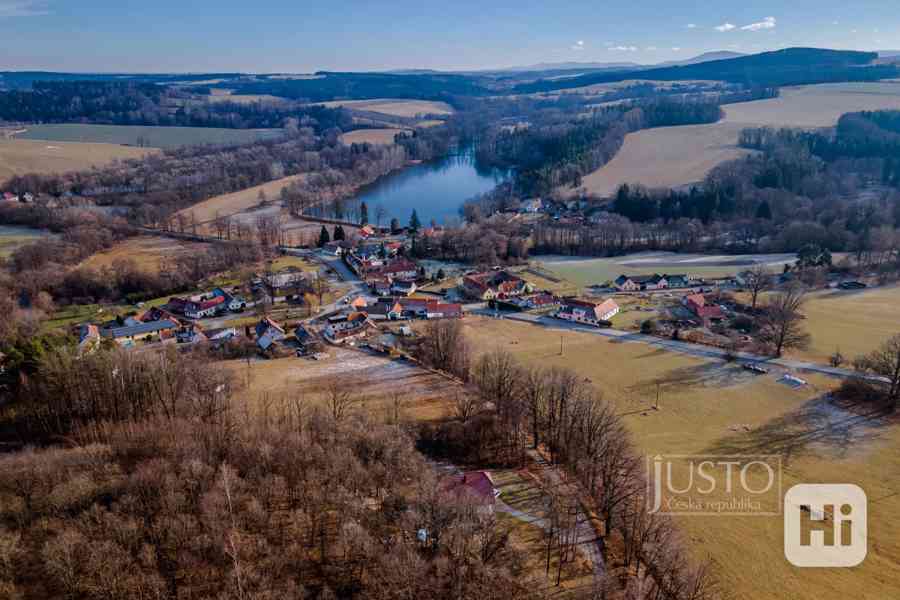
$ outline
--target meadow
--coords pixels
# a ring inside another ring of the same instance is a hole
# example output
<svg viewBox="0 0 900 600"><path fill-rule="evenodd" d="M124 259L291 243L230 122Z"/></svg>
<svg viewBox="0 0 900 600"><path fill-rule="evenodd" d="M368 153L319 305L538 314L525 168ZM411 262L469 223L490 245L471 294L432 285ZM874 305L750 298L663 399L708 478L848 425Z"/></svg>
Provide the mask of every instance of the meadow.
<svg viewBox="0 0 900 600"><path fill-rule="evenodd" d="M656 128L629 134L617 155L606 165L584 177L581 188L592 195L609 196L623 183L638 183L651 187L676 187L700 182L711 169L721 162L739 157L747 152L736 146L742 128L760 126L817 128L834 126L842 114L861 110L900 109L900 82L879 82L875 83L845 83L783 88L778 98L724 106L725 118L716 124ZM569 195L577 193L576 189L567 188L560 191Z"/></svg>
<svg viewBox="0 0 900 600"><path fill-rule="evenodd" d="M283 131L279 129L248 129L244 130L216 128L134 126L78 124L45 124L29 126L25 132L17 135L16 139L27 140L41 140L57 142L83 142L127 145L136 146L141 138L145 146L157 148L173 148L187 145L247 143L256 140L278 137Z"/></svg>
<svg viewBox="0 0 900 600"><path fill-rule="evenodd" d="M47 237L51 237L54 235L46 231L22 227L0 225L0 258L4 258L8 256L20 247Z"/></svg>
<svg viewBox="0 0 900 600"><path fill-rule="evenodd" d="M592 258L557 256L536 256L533 260L546 270L578 286L584 287L603 284L613 280L621 274L636 275L659 274L688 274L698 277L721 277L733 275L756 264L767 264L773 268L787 262L794 262L794 256L785 254L725 256L664 253L651 253L647 252L610 258Z"/></svg>
<svg viewBox="0 0 900 600"><path fill-rule="evenodd" d="M198 223L205 223L214 219L217 213L223 216L232 215L246 211L259 205L260 201L259 197L260 191L264 193L268 201L280 206L280 193L283 188L305 175L295 175L275 180L236 192L213 197L180 212L189 217L192 213Z"/></svg>
<svg viewBox="0 0 900 600"><path fill-rule="evenodd" d="M137 148L105 143L51 142L22 139L8 139L0 138L0 183L13 176L28 173L48 174L82 170L104 166L115 160L139 158L157 150L149 148Z"/></svg>
<svg viewBox="0 0 900 600"><path fill-rule="evenodd" d="M737 599L782 598L808 600L849 596L874 600L900 596L900 523L893 517L900 508L900 423L835 406L827 395L838 383L826 377L803 375L810 385L795 389L777 382L778 374L752 376L733 365L680 355L638 344L617 342L591 334L547 329L513 321L467 317L465 321L466 334L477 353L503 348L528 364L569 367L594 384L620 413L642 454L765 454L781 456L785 490L795 483L826 482L859 484L869 496L869 556L861 567L821 570L814 576L789 564L784 558L782 516L704 516L678 517L678 522L697 560L711 558ZM652 409L659 389L659 410Z"/></svg>
<svg viewBox="0 0 900 600"><path fill-rule="evenodd" d="M376 129L362 129L354 131L341 135L341 141L346 145L366 143L373 144L393 144L396 135L407 130L397 128L380 128Z"/></svg>
<svg viewBox="0 0 900 600"><path fill-rule="evenodd" d="M448 115L454 112L453 108L447 103L435 101L400 99L374 99L372 100L330 101L322 104L329 107L342 107L394 116L412 118L429 114L440 115Z"/></svg>
<svg viewBox="0 0 900 600"><path fill-rule="evenodd" d="M108 250L94 254L84 261L81 265L97 269L110 267L119 260L129 260L135 262L138 267L149 272L158 271L163 261L177 256L194 253L208 248L209 244L179 240L164 237L148 236L137 236L118 243Z"/></svg>

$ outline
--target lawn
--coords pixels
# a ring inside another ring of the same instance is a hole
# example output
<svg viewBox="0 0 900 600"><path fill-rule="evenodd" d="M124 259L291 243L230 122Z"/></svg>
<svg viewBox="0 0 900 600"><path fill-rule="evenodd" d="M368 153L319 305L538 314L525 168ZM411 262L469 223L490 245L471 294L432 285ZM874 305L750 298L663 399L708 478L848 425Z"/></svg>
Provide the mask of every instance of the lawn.
<svg viewBox="0 0 900 600"><path fill-rule="evenodd" d="M736 366L707 361L654 349L642 344L618 343L595 335L546 329L512 321L469 317L464 321L467 334L476 353L503 347L527 363L571 368L596 385L622 416L642 454L778 454L785 463L784 489L796 483L842 482L859 484L869 495L869 556L862 567L816 571L815 577L788 564L783 555L782 517L692 516L678 519L696 558L712 557L737 599L786 598L805 600L846 597L878 599L900 597L900 526L894 517L900 505L900 424L859 416L834 406L822 397L838 383L825 377L803 375L811 384L797 390L780 384L774 374L761 377L749 375ZM659 389L660 410L651 409Z"/></svg>
<svg viewBox="0 0 900 600"><path fill-rule="evenodd" d="M24 133L18 134L16 139L31 140L44 140L56 142L85 142L136 146L142 137L145 146L157 148L173 148L188 145L245 143L260 139L274 138L282 134L281 129L247 129L243 130L219 128L134 126L78 124L46 124L42 125L30 125Z"/></svg>
<svg viewBox="0 0 900 600"><path fill-rule="evenodd" d="M50 142L27 139L5 139L0 136L0 183L13 176L29 173L49 174L85 170L94 167L102 167L116 160L140 158L155 150L148 148L129 147L107 143L80 143L76 141L58 141Z"/></svg>

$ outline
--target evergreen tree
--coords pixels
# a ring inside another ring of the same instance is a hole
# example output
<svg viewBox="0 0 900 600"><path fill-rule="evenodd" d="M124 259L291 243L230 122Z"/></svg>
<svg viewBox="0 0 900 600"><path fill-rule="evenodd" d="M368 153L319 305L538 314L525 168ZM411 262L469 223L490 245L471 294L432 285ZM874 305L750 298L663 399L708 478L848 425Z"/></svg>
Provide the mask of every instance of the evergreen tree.
<svg viewBox="0 0 900 600"><path fill-rule="evenodd" d="M763 201L758 207L756 213L756 218L759 219L771 220L772 216L771 207L767 201Z"/></svg>
<svg viewBox="0 0 900 600"><path fill-rule="evenodd" d="M414 236L420 230L421 226L421 222L415 209L413 209L409 224L409 229Z"/></svg>
<svg viewBox="0 0 900 600"><path fill-rule="evenodd" d="M392 234L396 234L400 232L401 229L400 226L398 219L394 218L392 218L390 222L390 226L391 232Z"/></svg>
<svg viewBox="0 0 900 600"><path fill-rule="evenodd" d="M323 225L320 232L317 244L320 248L322 247L331 241L330 235L329 235L328 231L324 225Z"/></svg>
<svg viewBox="0 0 900 600"><path fill-rule="evenodd" d="M337 225L334 230L334 241L342 241L346 239L346 236L342 226L341 225Z"/></svg>
<svg viewBox="0 0 900 600"><path fill-rule="evenodd" d="M366 225L369 223L368 208L366 203L362 201L360 208L360 225Z"/></svg>

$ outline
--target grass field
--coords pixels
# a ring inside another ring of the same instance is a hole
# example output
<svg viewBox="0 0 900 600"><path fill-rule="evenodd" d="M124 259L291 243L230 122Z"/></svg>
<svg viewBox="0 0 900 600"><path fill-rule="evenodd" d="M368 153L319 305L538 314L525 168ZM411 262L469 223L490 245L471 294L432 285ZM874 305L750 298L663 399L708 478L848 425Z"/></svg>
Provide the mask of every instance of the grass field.
<svg viewBox="0 0 900 600"><path fill-rule="evenodd" d="M810 296L802 312L807 316L806 327L812 338L812 344L809 349L795 354L799 356L824 363L838 348L849 360L875 349L890 337L900 333L900 286L858 291L834 291L818 292Z"/></svg>
<svg viewBox="0 0 900 600"><path fill-rule="evenodd" d="M47 174L89 169L96 166L100 167L118 159L140 158L155 150L148 148L137 148L105 143L49 142L23 139L8 139L0 138L0 183L13 176L28 173L36 173Z"/></svg>
<svg viewBox="0 0 900 600"><path fill-rule="evenodd" d="M622 416L643 454L779 454L784 464L784 489L801 482L857 483L869 496L869 556L863 565L849 569L818 570L813 578L809 571L791 567L783 555L783 517L737 516L682 517L677 520L697 559L711 557L737 599L786 598L801 600L847 597L875 600L900 596L900 525L894 516L900 508L900 424L848 412L822 398L838 382L823 377L803 375L811 384L796 390L777 383L775 374L757 378L736 367L661 351L639 344L619 343L594 335L545 329L507 320L467 318L464 323L472 345L479 353L503 347L527 363L570 367L597 386ZM660 410L651 410L659 383Z"/></svg>
<svg viewBox="0 0 900 600"><path fill-rule="evenodd" d="M433 101L401 99L375 99L371 100L334 101L322 103L327 107L341 107L402 117L415 117L428 114L443 115L453 114L454 110L450 105L443 102Z"/></svg>
<svg viewBox="0 0 900 600"><path fill-rule="evenodd" d="M629 134L616 157L606 165L583 178L582 188L592 195L608 196L623 183L639 183L652 187L673 187L701 181L711 168L723 161L739 157L744 151L736 146L742 128L759 126L812 128L833 126L842 114L861 110L900 109L900 82L879 82L875 83L848 83L782 88L780 98L724 106L726 117L717 124L657 128ZM571 195L577 192L573 189L563 189L564 193Z"/></svg>
<svg viewBox="0 0 900 600"><path fill-rule="evenodd" d="M22 246L53 235L46 231L22 227L8 226L0 225L0 258L4 258L8 256L18 248Z"/></svg>
<svg viewBox="0 0 900 600"><path fill-rule="evenodd" d="M780 266L783 262L793 262L794 258L790 255L781 254L769 255L719 256L664 253L641 253L612 258L594 258L543 256L534 257L534 261L539 263L546 269L562 278L580 286L601 285L616 278L623 273L631 275L686 273L698 277L716 277L729 276L748 268L756 263Z"/></svg>
<svg viewBox="0 0 900 600"><path fill-rule="evenodd" d="M264 191L268 201L276 204L280 203L280 190L304 175L296 175L272 181L237 192L214 197L182 211L186 215L193 214L198 223L203 223L214 219L218 211L222 215L233 215L247 210L259 205L259 192Z"/></svg>
<svg viewBox="0 0 900 600"><path fill-rule="evenodd" d="M126 240L117 244L107 251L95 254L84 261L82 265L94 268L101 268L110 266L118 260L128 259L134 261L139 267L148 271L157 271L164 259L195 252L208 248L209 244L177 240L163 237L147 236L138 236Z"/></svg>
<svg viewBox="0 0 900 600"><path fill-rule="evenodd" d="M77 124L46 124L29 126L26 132L17 135L16 139L43 140L58 142L80 142L131 145L137 145L139 138L143 138L146 146L161 148L170 148L188 145L244 143L259 139L273 138L282 134L280 129L249 129L245 130L216 128L131 126Z"/></svg>
<svg viewBox="0 0 900 600"><path fill-rule="evenodd" d="M395 135L407 130L397 128L382 128L378 129L362 129L343 134L340 139L344 144L349 145L354 143L387 144L393 144Z"/></svg>

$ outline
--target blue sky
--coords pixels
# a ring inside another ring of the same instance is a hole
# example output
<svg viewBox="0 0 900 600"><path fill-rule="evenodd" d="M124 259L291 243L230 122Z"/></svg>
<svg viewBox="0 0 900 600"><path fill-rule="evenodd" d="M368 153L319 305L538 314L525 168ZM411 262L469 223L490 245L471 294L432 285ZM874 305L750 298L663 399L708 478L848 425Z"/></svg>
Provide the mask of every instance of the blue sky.
<svg viewBox="0 0 900 600"><path fill-rule="evenodd" d="M893 0L716 0L689 3L670 0L573 0L569 1L495 0L260 0L254 3L221 0L0 0L0 70L37 69L79 71L181 72L186 71L308 72L316 70L377 70L399 68L474 69L564 61L632 62L649 63L688 57L710 50L760 51L796 45L870 50L900 48L900 2Z"/></svg>

